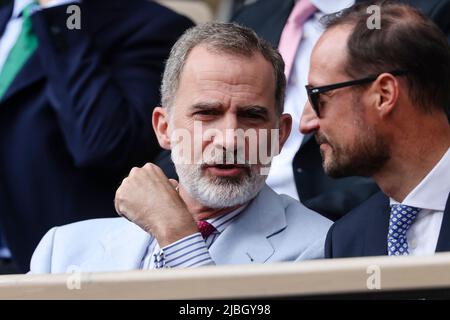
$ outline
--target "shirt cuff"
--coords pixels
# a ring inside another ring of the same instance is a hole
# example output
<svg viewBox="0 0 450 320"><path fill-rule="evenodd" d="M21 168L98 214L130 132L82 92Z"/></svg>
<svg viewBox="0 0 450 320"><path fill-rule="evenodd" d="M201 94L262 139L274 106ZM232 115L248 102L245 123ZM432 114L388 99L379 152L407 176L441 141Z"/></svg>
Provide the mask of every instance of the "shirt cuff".
<svg viewBox="0 0 450 320"><path fill-rule="evenodd" d="M165 247L164 247L154 254L154 260L156 268L183 268L196 267L215 264L210 255L205 242L201 234L198 232L196 233L181 239Z"/></svg>

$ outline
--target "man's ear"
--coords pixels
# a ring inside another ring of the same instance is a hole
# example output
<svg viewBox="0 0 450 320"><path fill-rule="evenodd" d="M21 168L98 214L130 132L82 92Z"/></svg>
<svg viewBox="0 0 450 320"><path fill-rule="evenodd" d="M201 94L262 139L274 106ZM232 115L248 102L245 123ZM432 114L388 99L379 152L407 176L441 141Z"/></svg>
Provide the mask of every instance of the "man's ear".
<svg viewBox="0 0 450 320"><path fill-rule="evenodd" d="M169 130L169 116L166 108L160 107L159 106L154 108L152 116L152 122L153 128L156 134L156 136L160 145L163 149L170 150L171 146Z"/></svg>
<svg viewBox="0 0 450 320"><path fill-rule="evenodd" d="M378 113L380 117L384 117L392 113L395 107L399 97L399 82L397 78L391 74L387 73L382 73L375 82L373 88L376 95L376 108Z"/></svg>
<svg viewBox="0 0 450 320"><path fill-rule="evenodd" d="M279 147L280 153L284 145L290 134L292 126L292 118L290 114L283 114L280 116L279 123L279 143L280 149Z"/></svg>

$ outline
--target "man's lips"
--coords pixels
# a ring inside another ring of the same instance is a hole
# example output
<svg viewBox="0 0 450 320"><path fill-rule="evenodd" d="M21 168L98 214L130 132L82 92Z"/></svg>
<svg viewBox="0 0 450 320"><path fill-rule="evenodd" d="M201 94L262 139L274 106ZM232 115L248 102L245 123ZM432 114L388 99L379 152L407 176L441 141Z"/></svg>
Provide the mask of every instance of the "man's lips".
<svg viewBox="0 0 450 320"><path fill-rule="evenodd" d="M332 148L330 144L326 138L322 135L316 134L315 137L316 141L319 146L321 151L326 151L324 150L330 149Z"/></svg>
<svg viewBox="0 0 450 320"><path fill-rule="evenodd" d="M320 149L323 151L328 150L326 149L331 149L331 146L327 143L321 143L320 145Z"/></svg>
<svg viewBox="0 0 450 320"><path fill-rule="evenodd" d="M211 165L206 165L205 164L204 169L211 173L212 175L219 176L232 176L239 175L245 172L248 172L249 168L245 165L233 164L213 164Z"/></svg>

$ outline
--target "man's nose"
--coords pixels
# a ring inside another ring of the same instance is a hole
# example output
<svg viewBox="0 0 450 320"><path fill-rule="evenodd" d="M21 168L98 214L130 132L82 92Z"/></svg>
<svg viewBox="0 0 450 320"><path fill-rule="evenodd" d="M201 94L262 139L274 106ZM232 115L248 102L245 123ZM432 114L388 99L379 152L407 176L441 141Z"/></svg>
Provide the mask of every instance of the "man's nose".
<svg viewBox="0 0 450 320"><path fill-rule="evenodd" d="M309 101L307 101L304 108L300 122L300 124L299 129L302 134L308 134L317 131L319 128L319 118L318 118Z"/></svg>
<svg viewBox="0 0 450 320"><path fill-rule="evenodd" d="M233 115L228 115L230 116L224 117L223 122L216 127L216 128L220 130L222 134L215 137L215 144L220 146L226 150L231 151L236 149L237 131L235 131L239 129L238 119Z"/></svg>

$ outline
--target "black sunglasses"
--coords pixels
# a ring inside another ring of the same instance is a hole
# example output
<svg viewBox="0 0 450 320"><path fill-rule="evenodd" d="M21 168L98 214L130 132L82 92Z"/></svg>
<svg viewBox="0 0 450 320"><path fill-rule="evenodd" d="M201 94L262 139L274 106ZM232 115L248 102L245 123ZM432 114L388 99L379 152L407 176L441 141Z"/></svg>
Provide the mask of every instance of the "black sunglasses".
<svg viewBox="0 0 450 320"><path fill-rule="evenodd" d="M318 117L320 117L319 102L320 94L333 90L350 86L359 85L369 83L374 81L383 73L378 73L380 74L370 76L365 78L354 80L338 83L322 86L317 87L313 87L310 85L305 86L310 104ZM403 70L395 70L387 73L397 76L403 75L407 72Z"/></svg>

